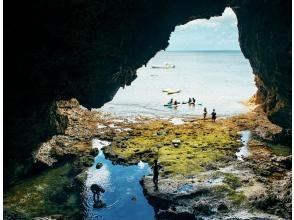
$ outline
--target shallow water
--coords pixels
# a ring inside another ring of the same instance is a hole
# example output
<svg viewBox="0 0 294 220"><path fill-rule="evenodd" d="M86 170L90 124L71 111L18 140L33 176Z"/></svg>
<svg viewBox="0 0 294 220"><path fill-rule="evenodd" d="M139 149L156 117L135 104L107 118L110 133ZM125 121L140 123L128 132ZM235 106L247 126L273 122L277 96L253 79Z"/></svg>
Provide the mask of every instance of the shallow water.
<svg viewBox="0 0 294 220"><path fill-rule="evenodd" d="M37 176L33 176L25 179L17 183L5 192L4 197L4 208L9 208L9 209L20 213L28 218L52 215L57 214L68 216L74 219L79 219L80 207L80 200L79 191L73 184L72 168L70 162L61 166L43 172Z"/></svg>
<svg viewBox="0 0 294 220"><path fill-rule="evenodd" d="M250 138L251 132L248 130L246 130L241 132L241 140L243 145L240 147L238 152L236 152L237 159L243 161L243 157L247 157L250 156L251 153L250 153L248 145L248 142Z"/></svg>
<svg viewBox="0 0 294 220"><path fill-rule="evenodd" d="M219 116L229 116L247 112L249 108L239 102L247 100L256 92L251 66L240 51L225 51L169 52L161 51L153 58L149 62L146 67L143 67L137 70L137 79L129 86L124 89L120 89L112 101L103 106L102 110L124 116L132 116L140 114L149 115L155 115L161 117L169 116L176 117L191 115L202 115L204 105L208 109L208 117L214 107ZM176 108L169 108L162 106L172 98L182 101L188 101L189 96L196 98L196 105L190 105L186 104L180 105ZM165 63L163 62L169 62L175 65L175 69L153 69L152 65ZM182 89L180 93L171 95L161 92L166 88Z"/></svg>
<svg viewBox="0 0 294 220"><path fill-rule="evenodd" d="M149 205L143 193L143 190L139 182L144 175L150 173L150 167L145 163L141 162L136 165L129 166L117 165L113 165L111 161L106 159L101 149L98 156L95 159L95 164L89 168L86 186L83 193L85 210L85 219L98 219L113 220L117 219L122 220L147 220L154 219L154 212L153 207ZM106 204L106 208L96 209L98 208L93 208L93 195L90 189L91 184L97 184L104 188L105 192L101 197L102 201ZM99 149L109 143L94 139L93 142L93 146ZM96 163L103 163L103 165L100 169L96 169Z"/></svg>

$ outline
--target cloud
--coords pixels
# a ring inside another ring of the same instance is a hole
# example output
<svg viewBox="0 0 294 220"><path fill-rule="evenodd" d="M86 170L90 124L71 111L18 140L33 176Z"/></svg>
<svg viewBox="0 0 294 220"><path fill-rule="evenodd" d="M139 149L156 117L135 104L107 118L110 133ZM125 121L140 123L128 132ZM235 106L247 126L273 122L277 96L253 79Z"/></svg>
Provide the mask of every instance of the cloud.
<svg viewBox="0 0 294 220"><path fill-rule="evenodd" d="M222 16L217 17L213 17L209 19L200 19L194 20L183 25L178 26L177 28L180 30L192 29L205 28L213 28L211 29L217 28L222 25L226 25L235 26L237 25L237 19L235 14L231 8L226 8L222 15Z"/></svg>
<svg viewBox="0 0 294 220"><path fill-rule="evenodd" d="M232 9L226 8L222 15L218 17L213 17L208 20L206 19L199 19L191 21L184 25L178 26L176 27L174 32L171 34L169 43L170 44L167 50L240 50L240 47L238 41L237 18Z"/></svg>

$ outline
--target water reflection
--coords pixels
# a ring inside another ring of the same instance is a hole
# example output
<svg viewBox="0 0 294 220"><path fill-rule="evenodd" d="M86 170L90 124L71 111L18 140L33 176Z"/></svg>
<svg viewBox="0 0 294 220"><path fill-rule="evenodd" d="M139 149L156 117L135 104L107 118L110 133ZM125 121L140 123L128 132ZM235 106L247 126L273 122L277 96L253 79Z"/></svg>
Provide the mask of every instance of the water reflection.
<svg viewBox="0 0 294 220"><path fill-rule="evenodd" d="M248 130L246 130L241 132L241 136L242 146L236 154L238 160L244 161L243 157L247 157L251 154L248 148L248 142L250 138L250 131Z"/></svg>
<svg viewBox="0 0 294 220"><path fill-rule="evenodd" d="M154 219L154 212L153 207L149 205L145 197L144 197L142 188L139 183L140 179L146 174L150 173L150 169L147 163L140 162L136 165L129 166L117 165L113 165L111 161L107 160L101 150L101 148L109 144L109 142L101 141L95 138L92 143L94 148L100 149L99 154L95 159L95 164L89 168L86 182L84 192L83 191L85 214L84 219L97 219L114 220L118 219L123 220L135 220ZM102 187L105 191L105 193L100 195L100 199L106 204L106 208L93 208L94 203L93 198L93 194L90 188L94 183ZM96 163L103 163L103 165L100 169L96 169Z"/></svg>

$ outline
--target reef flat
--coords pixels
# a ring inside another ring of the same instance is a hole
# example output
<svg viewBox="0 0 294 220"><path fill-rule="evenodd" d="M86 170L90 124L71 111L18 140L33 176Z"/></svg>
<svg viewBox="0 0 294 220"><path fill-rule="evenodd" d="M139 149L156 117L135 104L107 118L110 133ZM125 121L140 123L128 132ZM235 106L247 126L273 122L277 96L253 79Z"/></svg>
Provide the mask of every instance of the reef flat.
<svg viewBox="0 0 294 220"><path fill-rule="evenodd" d="M209 119L205 120L193 117L185 118L181 124L174 124L172 119L149 118L141 116L136 118L123 118L95 110L90 111L80 106L77 100L73 99L68 101L60 101L58 105L57 114L66 119L67 127L63 135L56 135L41 145L35 153L35 161L56 170L52 174L61 172L55 167L70 159L73 171L68 174L57 174L68 176L72 180L57 181L59 191L63 191L68 183L82 187L87 176L86 169L94 164L94 158L98 153L98 149L93 149L91 143L93 138L109 141L110 145L106 146L102 149L106 157L114 163L127 165L136 164L142 161L152 166L156 158L160 165L157 190L154 186L152 174L142 178L141 185L146 197L156 210L156 219L191 219L206 218L211 219L236 218L286 219L291 217L291 191L292 187L291 178L291 150L284 146L273 144L279 136L281 128L269 122L260 107L247 114L228 118L220 118L214 123ZM41 203L32 203L29 198L34 197L34 190L28 190L29 184L37 189L36 196L42 198L43 203L54 202L54 197L47 197L56 183L49 177L37 177L35 183L24 180L7 191L4 196L4 207L6 211L16 212L24 216L34 217L60 214L60 210L48 212L40 207L45 205ZM238 155L245 146L249 153ZM244 131L250 133L244 142ZM65 219L69 214L63 211L62 215ZM72 198L62 197L69 203ZM43 183L48 180L47 189Z"/></svg>

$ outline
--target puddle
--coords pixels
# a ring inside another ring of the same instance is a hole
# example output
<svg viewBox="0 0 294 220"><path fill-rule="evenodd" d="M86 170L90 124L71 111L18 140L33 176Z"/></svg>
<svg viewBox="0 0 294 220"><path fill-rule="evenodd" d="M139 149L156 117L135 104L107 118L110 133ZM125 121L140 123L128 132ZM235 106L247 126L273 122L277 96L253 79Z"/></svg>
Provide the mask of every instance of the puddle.
<svg viewBox="0 0 294 220"><path fill-rule="evenodd" d="M96 156L94 165L89 168L86 184L83 194L84 214L84 219L98 219L109 220L113 219L128 220L145 220L154 219L154 215L155 215L153 207L149 205L143 193L143 190L139 182L144 175L148 175L150 171L148 164L141 162L136 165L129 166L117 165L113 165L111 161L106 159L102 151L100 151L98 156ZM105 191L105 193L101 195L101 199L106 205L106 207L98 209L93 207L94 202L93 199L93 195L90 189L92 184L99 184ZM95 138L92 143L94 148L100 149L109 144L109 142L101 141ZM103 165L100 169L96 169L96 163L102 163Z"/></svg>
<svg viewBox="0 0 294 220"><path fill-rule="evenodd" d="M242 146L240 147L238 152L236 152L237 159L242 161L244 160L243 157L247 157L251 155L251 154L248 148L248 142L250 138L250 134L251 134L249 130L246 130L241 132L241 136Z"/></svg>
<svg viewBox="0 0 294 220"><path fill-rule="evenodd" d="M178 192L183 193L187 193L193 190L195 190L195 187L193 185L189 184L183 184L179 186L177 190Z"/></svg>
<svg viewBox="0 0 294 220"><path fill-rule="evenodd" d="M170 120L172 124L177 125L181 125L185 123L182 118L173 118Z"/></svg>

